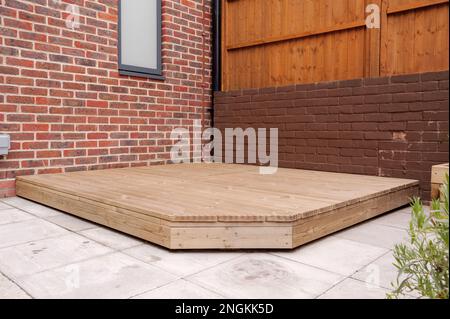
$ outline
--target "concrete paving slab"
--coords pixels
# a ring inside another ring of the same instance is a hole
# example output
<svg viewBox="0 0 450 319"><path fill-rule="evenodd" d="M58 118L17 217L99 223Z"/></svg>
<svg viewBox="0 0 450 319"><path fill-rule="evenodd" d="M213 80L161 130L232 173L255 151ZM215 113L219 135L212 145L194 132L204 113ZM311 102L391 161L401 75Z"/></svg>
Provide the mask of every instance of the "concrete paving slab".
<svg viewBox="0 0 450 319"><path fill-rule="evenodd" d="M74 262L88 259L97 256L104 255L113 251L112 249L85 238L79 235L71 233L65 236L34 241L19 245L6 248L0 249L0 270L11 278L17 278L22 276L29 275L39 272L69 264Z"/></svg>
<svg viewBox="0 0 450 319"><path fill-rule="evenodd" d="M187 278L190 281L229 298L312 298L322 293L344 278L342 276L326 271L265 253L250 253L243 256L209 269Z"/></svg>
<svg viewBox="0 0 450 319"><path fill-rule="evenodd" d="M164 271L121 253L115 253L95 258L85 261L64 266L59 268L20 278L17 282L28 291L33 297L40 298L74 298L78 299L97 298L105 299L114 298L129 298L141 294L150 290L167 284L172 281L176 280L176 277Z"/></svg>
<svg viewBox="0 0 450 319"><path fill-rule="evenodd" d="M273 254L297 261L302 263L347 276L351 275L362 267L377 259L388 251L387 249L337 237L328 237L299 248L293 251L279 252Z"/></svg>
<svg viewBox="0 0 450 319"><path fill-rule="evenodd" d="M68 231L60 227L43 220L39 219L30 219L30 220L2 225L0 225L0 248L16 245L32 241L34 241L46 238L61 236L69 233Z"/></svg>
<svg viewBox="0 0 450 319"><path fill-rule="evenodd" d="M145 244L139 246L127 249L123 251L124 253L176 275L181 276L185 276L190 275L237 257L243 254L242 252L224 251L199 251L195 252L185 251L172 251L150 244Z"/></svg>
<svg viewBox="0 0 450 319"><path fill-rule="evenodd" d="M1 209L0 212L0 225L1 225L18 222L28 220L35 218L34 216L18 209L10 207L9 209Z"/></svg>
<svg viewBox="0 0 450 319"><path fill-rule="evenodd" d="M185 280L181 279L166 285L155 289L140 295L133 297L133 299L219 299L223 298L222 296Z"/></svg>
<svg viewBox="0 0 450 319"><path fill-rule="evenodd" d="M84 236L107 246L114 249L120 250L128 248L142 244L143 242L142 240L138 239L117 231L108 229L103 227L98 227L80 231L79 233Z"/></svg>

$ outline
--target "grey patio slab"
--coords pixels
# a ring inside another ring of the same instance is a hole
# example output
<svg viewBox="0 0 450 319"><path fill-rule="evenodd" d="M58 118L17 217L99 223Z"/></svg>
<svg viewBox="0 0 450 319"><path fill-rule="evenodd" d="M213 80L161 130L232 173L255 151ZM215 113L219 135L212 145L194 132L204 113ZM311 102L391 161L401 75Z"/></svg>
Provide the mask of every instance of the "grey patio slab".
<svg viewBox="0 0 450 319"><path fill-rule="evenodd" d="M25 277L21 277L17 282L34 297L39 298L74 298L78 299L99 298L103 299L116 298L129 298L146 292L154 288L162 286L176 279L176 277L164 271L118 252L107 255L72 264Z"/></svg>
<svg viewBox="0 0 450 319"><path fill-rule="evenodd" d="M17 285L2 274L0 272L0 300L3 299L31 299L31 297L23 290Z"/></svg>
<svg viewBox="0 0 450 319"><path fill-rule="evenodd" d="M228 298L311 298L320 294L344 278L340 275L268 254L262 253L249 253L245 255L206 270L186 278L191 281Z"/></svg>
<svg viewBox="0 0 450 319"><path fill-rule="evenodd" d="M361 269L352 275L353 278L369 283L375 284L386 289L391 290L394 288L391 284L397 282L398 273L398 269L394 265L395 259L392 251L390 251L365 267ZM412 291L407 293L402 297L406 298L417 298L421 295L416 291ZM400 276L399 280L401 281L405 276Z"/></svg>
<svg viewBox="0 0 450 319"><path fill-rule="evenodd" d="M0 212L0 225L23 221L35 218L34 216L15 208L9 207L9 209L1 209Z"/></svg>
<svg viewBox="0 0 450 319"><path fill-rule="evenodd" d="M182 279L181 279L166 285L155 289L140 295L133 297L133 299L220 299L224 297L197 285Z"/></svg>
<svg viewBox="0 0 450 319"><path fill-rule="evenodd" d="M408 229L409 227L409 223L411 219L411 213L408 214L404 212L394 212L382 216L372 220L371 222L374 223L381 225L399 228L402 229Z"/></svg>
<svg viewBox="0 0 450 319"><path fill-rule="evenodd" d="M395 211L395 212L400 213L411 215L411 206L408 205L408 206L403 207L396 210Z"/></svg>
<svg viewBox="0 0 450 319"><path fill-rule="evenodd" d="M125 253L136 258L153 265L178 276L187 276L237 257L243 254L239 252L225 251L172 251L150 244L146 244L127 249L123 251Z"/></svg>
<svg viewBox="0 0 450 319"><path fill-rule="evenodd" d="M354 241L336 237L328 237L299 248L293 251L274 252L273 254L309 265L340 274L342 275L349 276L362 267L377 259L388 251L388 249L370 245Z"/></svg>
<svg viewBox="0 0 450 319"><path fill-rule="evenodd" d="M394 265L395 260L393 256L393 252L391 251L384 255L352 275L352 277L361 281L366 282L370 284L375 284L389 290L393 289L392 283L396 283L398 274L398 269ZM406 297L408 298L415 297L419 296L417 292L408 292ZM399 280L401 280L405 277L401 276Z"/></svg>
<svg viewBox="0 0 450 319"><path fill-rule="evenodd" d="M390 291L383 288L373 285L364 283L351 278L348 278L343 281L332 288L320 296L319 299L386 299L386 293Z"/></svg>
<svg viewBox="0 0 450 319"><path fill-rule="evenodd" d="M60 227L43 220L35 218L36 219L32 219L20 222L0 225L0 248L16 245L32 241L35 241L46 238L61 236L69 233L68 231Z"/></svg>
<svg viewBox="0 0 450 319"><path fill-rule="evenodd" d="M98 225L87 221L77 217L66 214L62 214L60 215L52 216L45 218L48 221L58 225L62 227L72 231L77 232L84 230L98 227Z"/></svg>
<svg viewBox="0 0 450 319"><path fill-rule="evenodd" d="M79 234L96 241L104 245L114 249L120 250L128 248L142 244L143 242L142 240L132 237L120 232L102 227L97 227L89 229L78 232Z"/></svg>
<svg viewBox="0 0 450 319"><path fill-rule="evenodd" d="M372 221L361 224L335 234L336 237L356 241L362 243L384 248L389 249L393 249L396 244L407 241L407 234L406 230L395 227L381 225L373 221Z"/></svg>
<svg viewBox="0 0 450 319"><path fill-rule="evenodd" d="M401 213L407 214L407 215L411 216L412 209L410 205L409 205L402 208L396 210L396 212ZM431 213L430 212L430 206L428 205L423 205L424 212L427 214Z"/></svg>
<svg viewBox="0 0 450 319"><path fill-rule="evenodd" d="M58 215L63 213L59 211L33 202L19 197L12 197L8 198L2 199L3 202L9 205L34 215L38 217L46 217Z"/></svg>
<svg viewBox="0 0 450 319"><path fill-rule="evenodd" d="M11 209L12 207L1 201L0 202L0 210L7 209Z"/></svg>
<svg viewBox="0 0 450 319"><path fill-rule="evenodd" d="M69 264L74 262L83 260L112 252L113 250L79 235L71 233L65 236L34 241L24 244L6 248L0 249L0 270L11 278L16 278Z"/></svg>
<svg viewBox="0 0 450 319"><path fill-rule="evenodd" d="M365 267L361 269L351 276L354 278L366 282L370 284L375 284L389 290L393 289L391 283L395 283L397 281L398 273L398 269L394 265L395 259L392 251L390 251ZM416 291L412 291L405 294L404 298L417 298L421 295ZM405 276L400 276L399 280L401 281Z"/></svg>

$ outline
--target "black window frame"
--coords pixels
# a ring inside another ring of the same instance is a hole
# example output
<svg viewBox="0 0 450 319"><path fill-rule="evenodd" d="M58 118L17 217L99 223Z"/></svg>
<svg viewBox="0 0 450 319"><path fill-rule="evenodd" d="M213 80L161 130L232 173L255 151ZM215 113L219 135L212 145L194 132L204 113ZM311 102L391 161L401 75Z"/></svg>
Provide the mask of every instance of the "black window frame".
<svg viewBox="0 0 450 319"><path fill-rule="evenodd" d="M122 19L121 15L121 4L122 0L119 0L118 5L118 57L119 75L125 75L134 76L160 80L164 80L164 77L162 73L162 46L161 42L162 38L162 19L161 0L157 0L157 68L155 69L140 67L129 65L123 64L121 59L122 55L121 26Z"/></svg>

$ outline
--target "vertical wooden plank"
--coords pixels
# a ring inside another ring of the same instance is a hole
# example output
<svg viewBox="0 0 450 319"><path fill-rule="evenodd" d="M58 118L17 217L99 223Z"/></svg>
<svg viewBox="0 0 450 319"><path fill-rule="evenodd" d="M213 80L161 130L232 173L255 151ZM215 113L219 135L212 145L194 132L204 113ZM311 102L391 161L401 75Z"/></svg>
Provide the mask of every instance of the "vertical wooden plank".
<svg viewBox="0 0 450 319"><path fill-rule="evenodd" d="M251 39L249 32L250 32L249 24L251 23L252 15L250 8L250 1L240 1L236 3L239 7L238 11L240 16L239 20L241 28L238 32L240 36L239 42L243 42L247 41ZM251 87L251 82L250 59L250 52L254 50L250 48L251 49L245 49L241 51L242 56L240 65L241 67L240 81L241 83L240 87L244 87L247 88Z"/></svg>
<svg viewBox="0 0 450 319"><path fill-rule="evenodd" d="M302 70L304 74L303 79L304 77L304 82L313 82L314 80L311 71L312 66L313 62L312 51L312 42L309 38L305 38L302 42L304 47L303 55L304 55ZM314 7L314 0L305 0L304 5L304 12L305 10L304 19L304 32L313 31L313 25L315 17L313 13Z"/></svg>
<svg viewBox="0 0 450 319"><path fill-rule="evenodd" d="M348 62L347 47L347 42L348 32L346 31L334 32L335 52L334 50L335 57L334 70L333 74L335 79L342 79L346 78ZM334 25L338 25L345 22L345 17L347 14L346 2L342 1L335 1L333 9L333 21Z"/></svg>
<svg viewBox="0 0 450 319"><path fill-rule="evenodd" d="M324 36L318 35L320 36L310 37L311 47L311 57L312 55L310 71L311 77L311 82L317 82L321 81L321 74L320 70L321 68L320 63L321 65L320 57L319 53L321 44L320 44ZM321 16L320 5L320 1L314 1L313 10L315 18L312 21L312 27L314 31L320 29L320 19L317 18Z"/></svg>
<svg viewBox="0 0 450 319"><path fill-rule="evenodd" d="M325 57L324 61L325 65L324 68L325 72L323 78L326 81L333 80L333 75L334 63L335 63L332 52L334 52L334 34L326 34L325 37ZM324 13L325 15L326 26L330 26L334 23L333 18L333 0L325 0L327 4L326 5Z"/></svg>
<svg viewBox="0 0 450 319"><path fill-rule="evenodd" d="M436 47L435 51L436 55L436 61L437 65L432 69L436 71L439 70L449 70L449 5L447 4L439 7L436 17L437 28L435 36L436 41Z"/></svg>
<svg viewBox="0 0 450 319"><path fill-rule="evenodd" d="M403 29L401 41L402 46L402 50L397 53L398 64L403 66L395 73L399 74L405 74L414 72L414 59L412 56L414 53L414 40L415 24L415 20L416 10L406 13L403 17Z"/></svg>
<svg viewBox="0 0 450 319"><path fill-rule="evenodd" d="M363 28L358 29L356 33L355 50L358 54L355 59L355 72L356 72L352 78L364 77L364 73L365 51L365 36L366 32L365 27L361 27ZM356 1L357 6L356 7L356 14L355 21L365 21L366 15L365 9L366 7L364 1Z"/></svg>
<svg viewBox="0 0 450 319"><path fill-rule="evenodd" d="M260 46L253 49L252 62L252 68L251 72L252 76L252 87L257 88L263 87L264 83L262 78L262 74L266 72L263 68L263 58L264 46ZM263 19L264 15L264 5L261 5L258 0L253 0L253 6L254 26L253 39L260 39L263 37L264 27Z"/></svg>
<svg viewBox="0 0 450 319"><path fill-rule="evenodd" d="M427 10L418 10L415 15L415 20L416 28L414 34L413 41L414 45L414 49L412 57L414 65L419 70L424 69L426 64L431 63L428 61L430 57L426 57L429 55L429 49L433 49L433 44L431 47L427 47L427 39L425 38L429 36L426 29L427 25L427 21L431 20ZM434 41L433 37L431 37L431 41Z"/></svg>
<svg viewBox="0 0 450 319"><path fill-rule="evenodd" d="M284 63L281 64L280 75L281 76L280 83L289 83L293 81L291 77L293 73L290 67L292 64L292 41L287 41L282 44L284 51ZM280 0L280 28L279 26L280 34L278 35L290 34L292 29L287 25L288 15L289 17L288 10L289 0Z"/></svg>
<svg viewBox="0 0 450 319"><path fill-rule="evenodd" d="M317 81L324 81L326 72L325 67L326 41L327 37L325 35L317 37L318 44L317 42L316 63L316 77ZM318 3L318 12L317 27L324 30L326 23L325 17L327 8L327 0L319 0Z"/></svg>
<svg viewBox="0 0 450 319"><path fill-rule="evenodd" d="M272 69L271 66L271 59L274 58L269 55L272 49L268 46L263 46L262 70L263 70L261 75L262 87L273 86L271 76ZM273 4L272 0L268 1L259 2L259 5L263 7L262 11L264 16L265 22L263 26L263 30L261 39L269 38L271 36L273 15L271 11L271 7Z"/></svg>
<svg viewBox="0 0 450 319"><path fill-rule="evenodd" d="M236 51L230 52L230 59L232 62L229 67L230 77L230 91L241 87L240 79L241 71L241 49ZM233 32L230 33L228 39L229 43L239 40L239 31L240 25L239 18L239 10L236 10L236 3L227 0L228 4L228 10L230 14L230 23L232 26Z"/></svg>
<svg viewBox="0 0 450 319"><path fill-rule="evenodd" d="M380 76L384 76L388 74L388 48L389 42L388 33L389 27L388 20L387 11L389 4L388 0L381 0L381 18L380 41Z"/></svg>
<svg viewBox="0 0 450 319"><path fill-rule="evenodd" d="M348 59L348 71L347 78L356 78L362 76L362 72L364 60L363 56L364 46L364 37L363 39L365 33L364 28L359 28L348 31L348 53L347 51ZM364 19L364 5L361 1L349 0L348 7L348 12L347 21L356 21Z"/></svg>
<svg viewBox="0 0 450 319"><path fill-rule="evenodd" d="M221 91L225 91L229 90L229 81L228 60L228 51L226 50L226 46L228 42L227 36L229 35L228 30L229 23L228 18L228 0L221 0L221 7L222 11L221 22L221 64L222 81L221 86Z"/></svg>
<svg viewBox="0 0 450 319"><path fill-rule="evenodd" d="M295 41L295 48L293 53L294 57L293 67L295 72L294 79L295 83L304 83L305 80L304 61L305 48L302 41ZM307 14L305 11L305 1L296 1L296 5L295 8L298 15L298 20L296 29L300 32L304 32L305 28L305 15Z"/></svg>
<svg viewBox="0 0 450 319"><path fill-rule="evenodd" d="M284 57L283 47L287 46L285 42L280 43L275 45L270 45L271 56L269 61L271 74L271 84L273 85L268 84L267 86L280 86L285 83L282 81L283 71ZM282 33L280 31L281 27L281 17L282 13L281 8L281 0L272 0L270 8L272 12L271 16L272 16L269 33L270 37L278 36Z"/></svg>
<svg viewBox="0 0 450 319"><path fill-rule="evenodd" d="M365 27L365 39L366 37L365 46L365 54L364 77L378 77L380 74L380 62L381 38L381 28L374 28L370 29ZM370 4L376 4L380 9L380 13L381 15L382 1L380 0L366 0L365 3L366 7Z"/></svg>

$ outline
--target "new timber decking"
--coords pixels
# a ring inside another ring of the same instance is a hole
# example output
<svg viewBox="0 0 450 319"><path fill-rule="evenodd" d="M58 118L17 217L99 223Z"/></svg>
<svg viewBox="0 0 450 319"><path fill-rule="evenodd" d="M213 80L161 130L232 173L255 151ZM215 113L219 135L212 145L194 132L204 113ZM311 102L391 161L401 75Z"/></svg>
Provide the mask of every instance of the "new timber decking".
<svg viewBox="0 0 450 319"><path fill-rule="evenodd" d="M418 194L418 181L411 180L280 168L275 175L260 175L258 167L232 164L181 164L173 165L117 169L21 177L17 178L17 195L118 230L172 249L293 248L409 203L410 197Z"/></svg>

